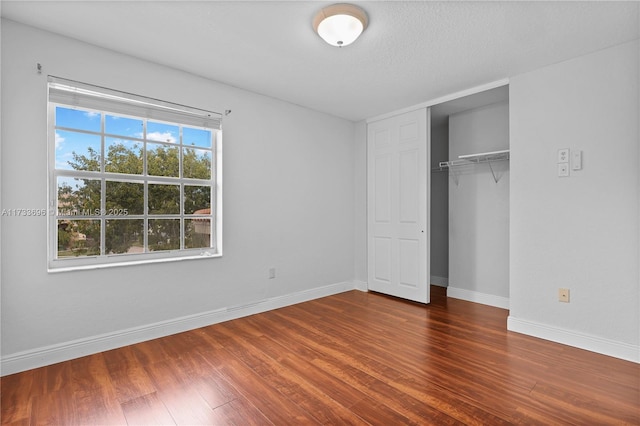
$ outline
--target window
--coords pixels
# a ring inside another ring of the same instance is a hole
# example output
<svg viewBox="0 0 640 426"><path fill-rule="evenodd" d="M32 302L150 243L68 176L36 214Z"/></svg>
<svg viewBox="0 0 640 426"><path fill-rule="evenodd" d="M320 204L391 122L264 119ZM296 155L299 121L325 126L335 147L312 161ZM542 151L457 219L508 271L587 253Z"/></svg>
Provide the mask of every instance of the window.
<svg viewBox="0 0 640 426"><path fill-rule="evenodd" d="M137 263L221 255L221 118L219 114L57 78L49 77L49 207L49 270L80 269L127 263Z"/></svg>

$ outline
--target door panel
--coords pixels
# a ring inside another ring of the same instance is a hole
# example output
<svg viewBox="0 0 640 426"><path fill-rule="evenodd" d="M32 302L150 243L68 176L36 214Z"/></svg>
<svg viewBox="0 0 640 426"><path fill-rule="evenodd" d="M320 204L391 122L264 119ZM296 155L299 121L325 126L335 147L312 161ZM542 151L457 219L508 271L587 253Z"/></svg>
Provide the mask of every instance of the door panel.
<svg viewBox="0 0 640 426"><path fill-rule="evenodd" d="M374 275L376 280L391 283L391 263L392 243L390 238L378 237L375 238L374 255L375 259L374 263L375 267L375 271Z"/></svg>
<svg viewBox="0 0 640 426"><path fill-rule="evenodd" d="M382 155L375 158L375 180L374 184L376 187L375 210L375 219L376 223L390 223L391 219L391 205L392 201L391 196L391 188L392 184L391 179L392 159L391 155Z"/></svg>
<svg viewBox="0 0 640 426"><path fill-rule="evenodd" d="M415 239L412 240L408 239L399 239L399 259L400 265L399 270L400 274L399 281L399 285L407 287L418 288L420 283L419 268L418 263L414 261L420 254L419 241Z"/></svg>
<svg viewBox="0 0 640 426"><path fill-rule="evenodd" d="M424 303L429 303L429 266L428 241L429 220L428 216L429 184L428 158L429 152L429 117L427 109L421 109L368 124L368 254L369 266L368 285L371 290Z"/></svg>
<svg viewBox="0 0 640 426"><path fill-rule="evenodd" d="M410 223L415 224L419 223L419 196L418 192L419 172L419 160L418 158L419 152L416 148L412 150L406 151L400 153L399 176L399 221L403 223Z"/></svg>

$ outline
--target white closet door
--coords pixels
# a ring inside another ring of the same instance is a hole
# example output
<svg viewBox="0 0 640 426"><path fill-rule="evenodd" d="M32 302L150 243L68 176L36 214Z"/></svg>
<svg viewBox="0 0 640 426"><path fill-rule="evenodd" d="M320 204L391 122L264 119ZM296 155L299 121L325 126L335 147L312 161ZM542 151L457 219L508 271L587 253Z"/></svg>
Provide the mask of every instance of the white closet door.
<svg viewBox="0 0 640 426"><path fill-rule="evenodd" d="M429 221L428 217L429 183L428 157L429 153L429 110L424 108L368 124L368 289L375 291L423 303L429 303Z"/></svg>

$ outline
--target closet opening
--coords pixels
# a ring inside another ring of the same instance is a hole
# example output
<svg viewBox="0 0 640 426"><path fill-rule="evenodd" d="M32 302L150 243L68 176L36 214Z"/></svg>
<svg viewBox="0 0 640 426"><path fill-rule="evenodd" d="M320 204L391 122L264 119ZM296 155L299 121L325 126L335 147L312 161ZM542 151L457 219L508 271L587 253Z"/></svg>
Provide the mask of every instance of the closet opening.
<svg viewBox="0 0 640 426"><path fill-rule="evenodd" d="M446 287L447 296L508 309L509 291L509 94L508 85L448 101L431 107L430 148L430 253L429 257L430 281L432 285Z"/></svg>

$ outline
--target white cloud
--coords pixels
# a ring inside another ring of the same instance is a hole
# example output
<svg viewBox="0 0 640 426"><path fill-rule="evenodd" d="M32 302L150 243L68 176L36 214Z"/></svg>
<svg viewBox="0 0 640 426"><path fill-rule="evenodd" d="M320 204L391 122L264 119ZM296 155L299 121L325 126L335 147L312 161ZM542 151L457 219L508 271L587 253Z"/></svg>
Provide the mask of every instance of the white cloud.
<svg viewBox="0 0 640 426"><path fill-rule="evenodd" d="M101 116L100 115L100 113L91 111L87 111L89 112L85 112L84 115L90 119Z"/></svg>
<svg viewBox="0 0 640 426"><path fill-rule="evenodd" d="M69 161L73 160L73 155L70 151L61 155L56 155L56 169L64 169L66 170L70 169Z"/></svg>
<svg viewBox="0 0 640 426"><path fill-rule="evenodd" d="M149 140L167 142L175 143L176 142L176 138L170 133L172 132L152 132L147 134L147 139Z"/></svg>
<svg viewBox="0 0 640 426"><path fill-rule="evenodd" d="M56 132L55 135L55 146L56 150L58 150L62 148L61 146L65 139L65 138L60 135L60 134Z"/></svg>

